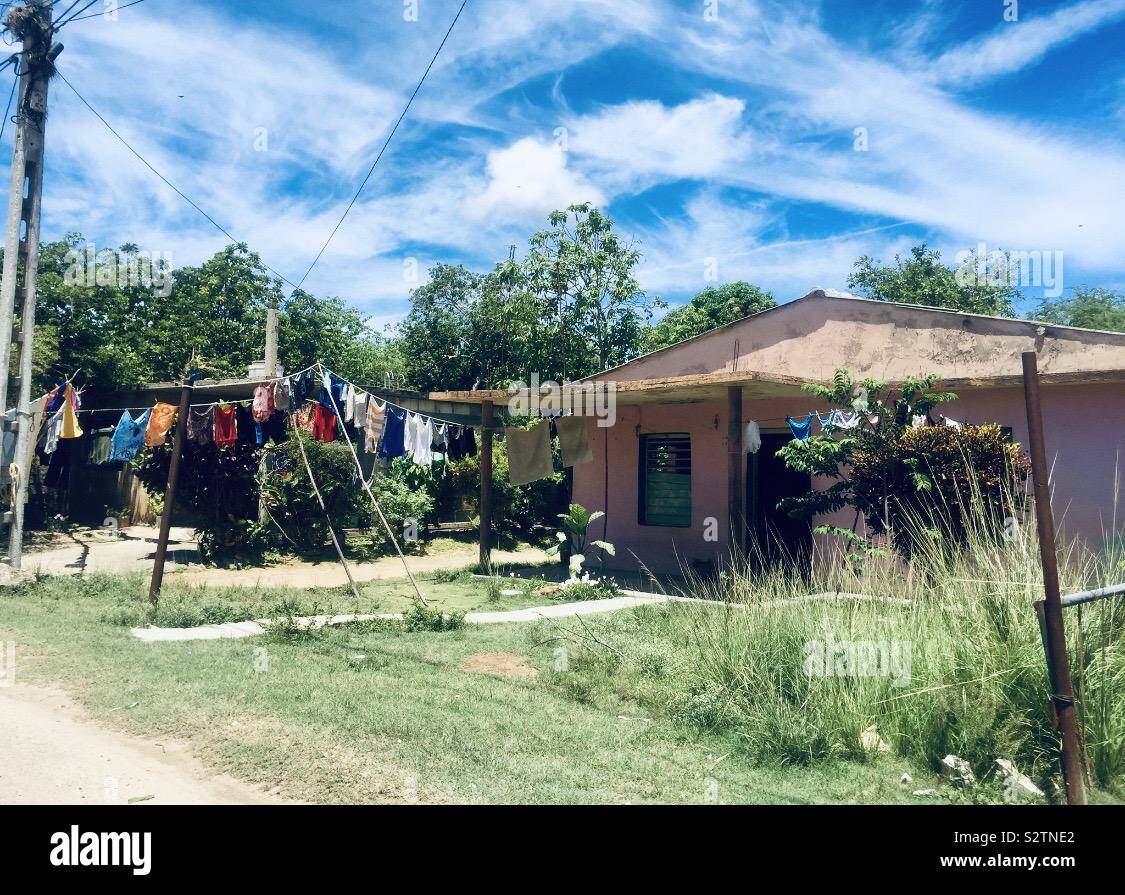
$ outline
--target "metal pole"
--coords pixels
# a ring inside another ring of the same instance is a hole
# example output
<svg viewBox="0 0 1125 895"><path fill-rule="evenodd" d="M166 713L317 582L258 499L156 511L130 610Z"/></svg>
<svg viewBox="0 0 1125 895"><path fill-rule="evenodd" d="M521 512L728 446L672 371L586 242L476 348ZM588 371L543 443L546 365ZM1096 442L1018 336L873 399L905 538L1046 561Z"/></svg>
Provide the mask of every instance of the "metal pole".
<svg viewBox="0 0 1125 895"><path fill-rule="evenodd" d="M1050 500L1049 473L1044 442L1043 423L1036 352L1023 352L1022 357L1024 385L1039 543L1043 570L1045 597L1043 608L1043 620L1053 704L1062 740L1061 762L1069 805L1086 805L1079 751L1075 701L1067 651L1059 583L1054 523Z"/></svg>
<svg viewBox="0 0 1125 895"><path fill-rule="evenodd" d="M162 583L179 467L186 429L193 384L190 379L186 379L182 387L163 506L149 594L150 603L155 607L158 602Z"/></svg>
<svg viewBox="0 0 1125 895"><path fill-rule="evenodd" d="M17 434L13 459L16 463L15 494L9 538L9 563L16 571L21 567L24 514L30 474L25 458L29 455L30 439L35 422L31 415L31 397L33 373L33 355L45 143L45 135L48 83L54 60L61 51L61 45L51 46L51 8L38 6L44 24L25 37L24 63L29 72L26 100L19 109L20 120L24 122L25 172L28 192L24 208L26 227L23 244L24 292L20 318L17 414Z"/></svg>
<svg viewBox="0 0 1125 895"><path fill-rule="evenodd" d="M481 405L482 423L480 453L480 506L479 563L481 571L486 574L490 572L491 566L492 496L492 453L494 420L493 405L492 401L484 400Z"/></svg>

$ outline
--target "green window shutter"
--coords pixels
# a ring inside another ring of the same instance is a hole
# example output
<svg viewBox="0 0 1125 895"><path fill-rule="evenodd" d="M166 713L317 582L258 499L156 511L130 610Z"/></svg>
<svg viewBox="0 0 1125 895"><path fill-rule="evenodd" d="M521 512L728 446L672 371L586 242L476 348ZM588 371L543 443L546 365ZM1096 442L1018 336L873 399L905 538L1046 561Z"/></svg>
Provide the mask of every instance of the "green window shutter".
<svg viewBox="0 0 1125 895"><path fill-rule="evenodd" d="M691 441L688 433L640 435L640 493L639 522L644 525L676 527L691 527Z"/></svg>

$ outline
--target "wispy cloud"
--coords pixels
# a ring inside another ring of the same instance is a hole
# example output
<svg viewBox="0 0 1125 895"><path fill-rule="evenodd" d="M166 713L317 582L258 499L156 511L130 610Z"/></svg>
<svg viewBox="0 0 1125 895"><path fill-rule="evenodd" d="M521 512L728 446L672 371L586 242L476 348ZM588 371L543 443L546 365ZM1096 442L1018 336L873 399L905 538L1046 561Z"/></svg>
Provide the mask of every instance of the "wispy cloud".
<svg viewBox="0 0 1125 895"><path fill-rule="evenodd" d="M1084 0L1057 8L1052 14L1016 18L999 24L993 32L946 51L927 66L927 76L936 83L959 87L971 86L988 79L1013 73L1036 64L1052 50L1125 16L1125 0Z"/></svg>

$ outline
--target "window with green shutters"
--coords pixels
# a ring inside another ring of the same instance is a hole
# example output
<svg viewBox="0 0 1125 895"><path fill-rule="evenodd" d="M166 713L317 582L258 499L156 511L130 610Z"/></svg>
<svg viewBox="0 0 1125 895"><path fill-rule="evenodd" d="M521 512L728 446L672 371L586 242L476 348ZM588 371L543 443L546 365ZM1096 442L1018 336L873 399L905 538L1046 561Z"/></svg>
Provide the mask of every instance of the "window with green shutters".
<svg viewBox="0 0 1125 895"><path fill-rule="evenodd" d="M640 491L639 522L643 525L679 527L691 527L691 439L688 433L640 435Z"/></svg>

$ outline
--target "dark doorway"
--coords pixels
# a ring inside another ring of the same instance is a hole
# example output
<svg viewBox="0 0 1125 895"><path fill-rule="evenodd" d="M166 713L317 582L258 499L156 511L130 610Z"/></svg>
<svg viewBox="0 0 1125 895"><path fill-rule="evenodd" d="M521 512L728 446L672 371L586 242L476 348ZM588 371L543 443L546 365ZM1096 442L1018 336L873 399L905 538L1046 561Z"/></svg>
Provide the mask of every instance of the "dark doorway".
<svg viewBox="0 0 1125 895"><path fill-rule="evenodd" d="M793 560L806 569L811 559L812 545L811 523L807 520L794 520L776 506L784 498L804 494L812 488L810 475L789 469L777 454L777 450L793 439L790 434L762 433L762 446L756 454L747 454L747 514L749 555L752 561L768 565Z"/></svg>

